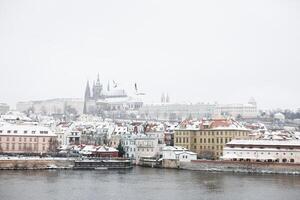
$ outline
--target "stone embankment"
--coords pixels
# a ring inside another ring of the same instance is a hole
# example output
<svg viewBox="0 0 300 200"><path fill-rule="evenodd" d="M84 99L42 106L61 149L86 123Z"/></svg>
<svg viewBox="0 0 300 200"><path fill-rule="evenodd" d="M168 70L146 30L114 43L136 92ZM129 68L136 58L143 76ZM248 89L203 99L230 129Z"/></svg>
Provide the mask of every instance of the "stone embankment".
<svg viewBox="0 0 300 200"><path fill-rule="evenodd" d="M167 166L165 167L172 167L172 164L177 168L181 169L192 170L204 171L221 172L227 172L250 173L261 173L284 174L295 174L300 175L300 164L290 163L267 163L249 162L227 161L220 161L200 160L194 160L196 161L188 162L182 162L174 164L175 162L172 163Z"/></svg>
<svg viewBox="0 0 300 200"><path fill-rule="evenodd" d="M17 157L8 157L6 158L0 158L0 169L4 170L11 169L72 169L74 166L75 159L63 158L48 158L28 157L19 158Z"/></svg>

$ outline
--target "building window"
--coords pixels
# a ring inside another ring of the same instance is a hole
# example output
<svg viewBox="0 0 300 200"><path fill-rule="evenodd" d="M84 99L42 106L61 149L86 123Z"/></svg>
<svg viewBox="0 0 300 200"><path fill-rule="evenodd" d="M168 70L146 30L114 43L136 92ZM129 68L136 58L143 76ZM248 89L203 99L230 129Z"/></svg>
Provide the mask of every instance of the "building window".
<svg viewBox="0 0 300 200"><path fill-rule="evenodd" d="M26 130L24 130L24 134L27 134L28 131Z"/></svg>
<svg viewBox="0 0 300 200"><path fill-rule="evenodd" d="M7 130L7 133L11 133L11 130Z"/></svg>
<svg viewBox="0 0 300 200"><path fill-rule="evenodd" d="M9 137L8 136L6 141L9 141Z"/></svg>
<svg viewBox="0 0 300 200"><path fill-rule="evenodd" d="M194 143L198 142L197 141L195 137L194 139Z"/></svg>
<svg viewBox="0 0 300 200"><path fill-rule="evenodd" d="M13 133L17 133L17 130L14 130Z"/></svg>

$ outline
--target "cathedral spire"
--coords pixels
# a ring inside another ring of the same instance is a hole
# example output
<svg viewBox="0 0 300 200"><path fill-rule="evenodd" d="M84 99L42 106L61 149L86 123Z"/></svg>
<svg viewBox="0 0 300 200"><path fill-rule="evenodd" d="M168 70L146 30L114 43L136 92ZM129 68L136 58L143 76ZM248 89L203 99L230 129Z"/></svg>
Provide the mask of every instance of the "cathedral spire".
<svg viewBox="0 0 300 200"><path fill-rule="evenodd" d="M165 103L165 95L166 94L162 93L161 98L161 103Z"/></svg>
<svg viewBox="0 0 300 200"><path fill-rule="evenodd" d="M107 87L107 91L110 91L110 82L108 81Z"/></svg>
<svg viewBox="0 0 300 200"><path fill-rule="evenodd" d="M167 92L166 96L166 100L165 98L166 103L170 103L170 98Z"/></svg>
<svg viewBox="0 0 300 200"><path fill-rule="evenodd" d="M85 92L85 96L84 97L85 99L89 99L91 96L90 90L89 81L87 81Z"/></svg>
<svg viewBox="0 0 300 200"><path fill-rule="evenodd" d="M91 96L90 90L89 81L87 81L85 92L84 99L84 104L83 113L86 114L87 114L87 101L90 100Z"/></svg>
<svg viewBox="0 0 300 200"><path fill-rule="evenodd" d="M99 83L100 85L100 81L99 72L97 75L97 80L96 84L98 84Z"/></svg>

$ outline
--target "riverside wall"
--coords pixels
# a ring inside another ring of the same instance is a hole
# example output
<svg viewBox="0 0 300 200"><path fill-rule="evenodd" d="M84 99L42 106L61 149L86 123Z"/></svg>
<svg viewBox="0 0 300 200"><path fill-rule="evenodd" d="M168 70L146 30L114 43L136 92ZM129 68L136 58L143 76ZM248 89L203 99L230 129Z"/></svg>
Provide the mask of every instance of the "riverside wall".
<svg viewBox="0 0 300 200"><path fill-rule="evenodd" d="M25 158L21 159L17 158L11 158L7 159L0 159L0 169L4 170L11 169L72 169L74 165L75 160L73 159L57 159L37 158Z"/></svg>
<svg viewBox="0 0 300 200"><path fill-rule="evenodd" d="M202 171L223 172L228 172L249 173L262 173L285 174L295 174L300 175L300 164L290 163L259 163L249 162L227 161L219 161L199 160L194 160L196 161L186 162L180 162L179 164L179 168L181 169L192 170Z"/></svg>
<svg viewBox="0 0 300 200"><path fill-rule="evenodd" d="M162 162L162 167L164 168L179 169L180 167L180 162L178 160L174 159L164 159Z"/></svg>

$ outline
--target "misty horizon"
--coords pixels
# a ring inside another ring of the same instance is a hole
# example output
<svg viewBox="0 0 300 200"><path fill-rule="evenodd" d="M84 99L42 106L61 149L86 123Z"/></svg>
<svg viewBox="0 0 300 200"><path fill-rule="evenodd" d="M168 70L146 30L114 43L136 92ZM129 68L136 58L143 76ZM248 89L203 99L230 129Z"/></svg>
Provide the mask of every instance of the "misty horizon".
<svg viewBox="0 0 300 200"><path fill-rule="evenodd" d="M83 98L87 80L91 82L96 79L98 72L105 89L108 81L114 80L130 94L134 93L134 85L136 82L140 90L145 92L145 103L160 102L161 93L168 93L172 103L188 102L193 103L247 103L252 96L257 102L259 109L275 109L279 108L298 109L300 97L299 91L300 57L300 15L299 10L300 2L290 0L285 2L269 1L254 1L248 2L215 0L208 2L191 1L183 3L179 1L153 1L149 2L121 1L108 2L88 1L0 1L0 89L1 93L0 102L7 103L13 108L18 101L41 100L59 98Z"/></svg>

